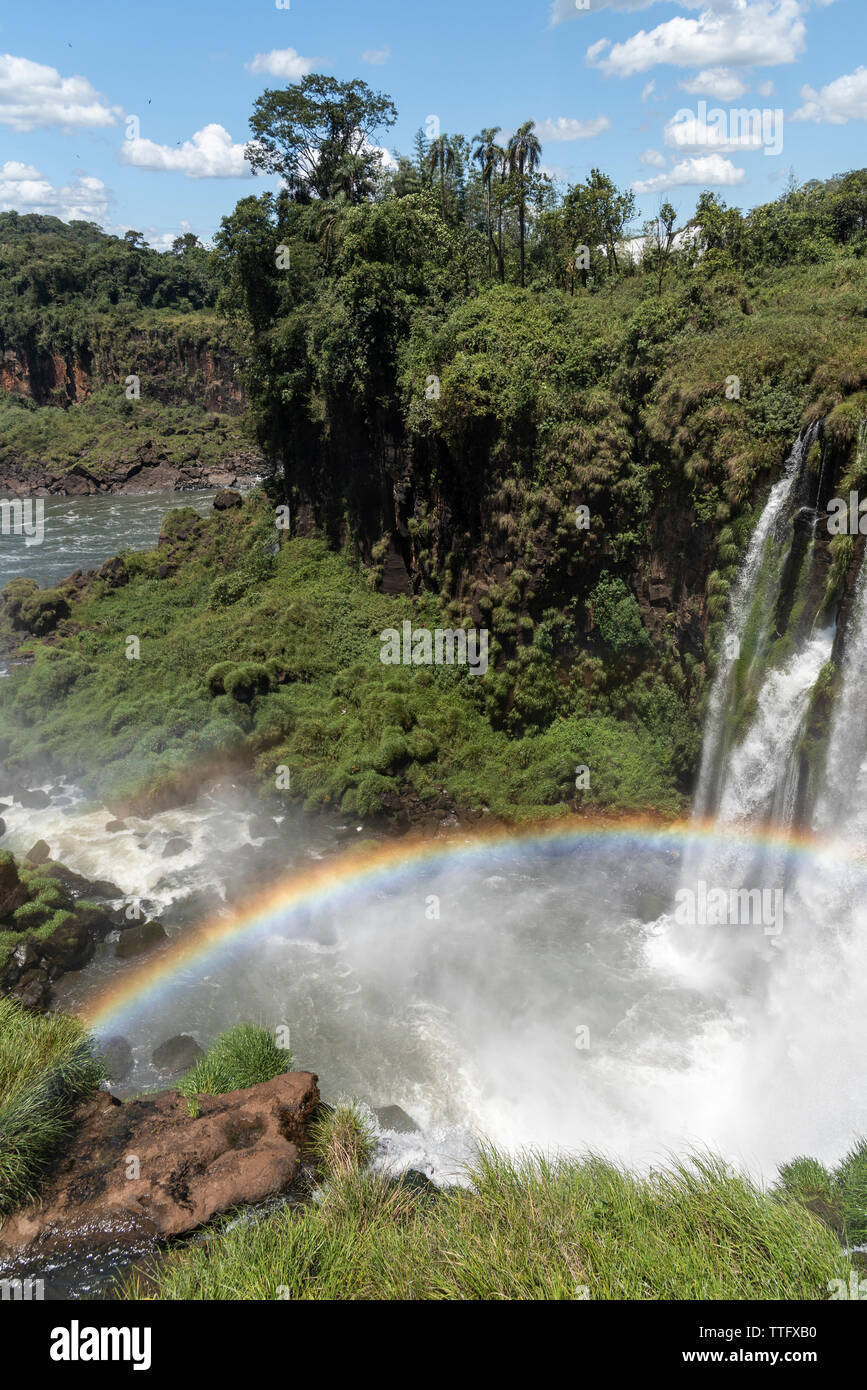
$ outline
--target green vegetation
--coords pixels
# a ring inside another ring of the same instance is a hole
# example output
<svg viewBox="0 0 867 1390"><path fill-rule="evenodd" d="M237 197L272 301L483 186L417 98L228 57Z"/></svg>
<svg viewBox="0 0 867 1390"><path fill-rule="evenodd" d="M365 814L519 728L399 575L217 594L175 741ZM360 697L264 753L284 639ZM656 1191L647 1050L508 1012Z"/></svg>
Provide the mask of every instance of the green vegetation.
<svg viewBox="0 0 867 1390"><path fill-rule="evenodd" d="M121 382L115 387L102 387L86 400L65 409L55 406L36 406L29 398L0 395L0 463L19 458L29 464L38 463L60 473L80 464L95 478L110 476L125 463L135 462L142 454L151 455L157 439L160 459L173 467L192 462L206 466L218 466L227 455L251 446L243 417L208 413L201 404L169 405L150 399L127 400ZM195 384L188 380L187 389L191 396L196 394Z"/></svg>
<svg viewBox="0 0 867 1390"><path fill-rule="evenodd" d="M833 1170L828 1170L815 1159L804 1157L795 1159L780 1168L780 1185L782 1190L795 1197L839 1233L849 1246L863 1245L867 1240L867 1139L861 1138Z"/></svg>
<svg viewBox="0 0 867 1390"><path fill-rule="evenodd" d="M432 628L450 625L435 595L417 601L377 594L355 563L316 540L285 540L276 554L274 517L263 495L251 495L242 508L201 518L186 508L168 514L156 552L125 555L127 583L93 579L82 592L67 592L72 617L58 625L50 644L24 640L36 659L0 683L0 715L7 733L16 735L6 757L10 772L44 758L108 803L172 804L188 799L197 782L234 756L255 764L264 790L274 793L277 767L289 767L292 787L280 794L365 817L411 797L424 807L446 794L456 804L516 819L563 812L573 798L576 764L595 770L581 804L673 813L683 804L678 785L695 752L680 696L654 674L638 671L611 695L593 663L578 664L571 680L563 684L544 640L523 650L512 668L476 676L459 667L393 667L382 665L380 632L405 620ZM13 581L0 599L0 640L18 643L21 581ZM127 635L140 637L141 660L126 660Z"/></svg>
<svg viewBox="0 0 867 1390"><path fill-rule="evenodd" d="M317 1201L302 1208L284 1208L253 1223L237 1224L206 1241L172 1253L146 1280L133 1278L124 1296L147 1299L440 1300L825 1299L831 1279L848 1279L851 1267L831 1231L790 1196L768 1194L715 1158L700 1156L641 1177L598 1157L556 1160L533 1154L512 1160L484 1145L467 1173L468 1185L437 1191L408 1177L398 1182L364 1170L362 1163L334 1162Z"/></svg>
<svg viewBox="0 0 867 1390"><path fill-rule="evenodd" d="M212 307L216 297L211 254L190 234L177 238L170 253L160 254L146 246L140 232L128 231L123 238L107 234L93 223L74 221L67 224L52 216L0 212L0 350L43 351L62 354L75 351L95 352L105 334L115 338L145 311L171 310L177 316Z"/></svg>
<svg viewBox="0 0 867 1390"><path fill-rule="evenodd" d="M97 1087L104 1073L95 1055L92 1044L77 1019L58 1013L43 1016L29 1011L10 998L0 997L0 1216L37 1195L43 1173L70 1130L71 1112L76 1102Z"/></svg>
<svg viewBox="0 0 867 1390"><path fill-rule="evenodd" d="M375 1128L370 1113L354 1101L346 1101L334 1107L323 1107L323 1112L311 1127L309 1139L311 1151L317 1162L318 1171L323 1178L333 1180L349 1176L368 1167L375 1152Z"/></svg>
<svg viewBox="0 0 867 1390"><path fill-rule="evenodd" d="M267 1029L245 1022L219 1034L207 1051L177 1085L177 1092L191 1100L199 1094L217 1095L238 1089L243 1089L268 1080L291 1069L292 1061L290 1052L278 1047L273 1036Z"/></svg>
<svg viewBox="0 0 867 1390"><path fill-rule="evenodd" d="M0 851L0 973L6 965L13 950L25 940L34 943L45 943L57 933L65 933L79 925L83 915L93 910L93 905L82 900L75 902L56 880L39 868L23 863L18 865L9 851Z"/></svg>

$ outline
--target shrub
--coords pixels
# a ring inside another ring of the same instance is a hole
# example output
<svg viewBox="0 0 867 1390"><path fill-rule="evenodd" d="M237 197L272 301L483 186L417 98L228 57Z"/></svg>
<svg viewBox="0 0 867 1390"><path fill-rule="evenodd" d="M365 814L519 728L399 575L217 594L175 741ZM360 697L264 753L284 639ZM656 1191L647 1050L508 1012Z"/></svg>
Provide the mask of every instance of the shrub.
<svg viewBox="0 0 867 1390"><path fill-rule="evenodd" d="M18 622L27 630L36 636L41 636L54 630L59 622L70 615L69 605L65 597L56 589L37 590L35 593L31 593L21 601Z"/></svg>
<svg viewBox="0 0 867 1390"><path fill-rule="evenodd" d="M291 1069L292 1061L291 1054L285 1049L279 1048L270 1032L264 1028L248 1023L242 1023L227 1030L218 1036L205 1054L180 1081L176 1088L181 1095L191 1097L200 1094L222 1094L261 1083Z"/></svg>
<svg viewBox="0 0 867 1390"><path fill-rule="evenodd" d="M226 694L241 703L250 703L256 696L267 692L271 686L271 677L266 665L249 662L236 664L223 678L223 684Z"/></svg>
<svg viewBox="0 0 867 1390"><path fill-rule="evenodd" d="M619 655L650 649L652 645L643 621L637 600L622 579L604 572L589 598L586 605L602 640L614 652Z"/></svg>

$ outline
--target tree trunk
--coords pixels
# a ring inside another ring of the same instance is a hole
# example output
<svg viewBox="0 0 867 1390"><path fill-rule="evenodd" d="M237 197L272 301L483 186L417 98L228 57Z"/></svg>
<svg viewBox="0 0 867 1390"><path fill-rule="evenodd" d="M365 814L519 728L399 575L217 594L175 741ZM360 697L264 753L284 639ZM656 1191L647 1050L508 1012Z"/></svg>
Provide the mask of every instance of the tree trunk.
<svg viewBox="0 0 867 1390"><path fill-rule="evenodd" d="M487 221L488 243L488 269L489 281L492 277L493 234L491 219L491 200L490 177L487 182Z"/></svg>

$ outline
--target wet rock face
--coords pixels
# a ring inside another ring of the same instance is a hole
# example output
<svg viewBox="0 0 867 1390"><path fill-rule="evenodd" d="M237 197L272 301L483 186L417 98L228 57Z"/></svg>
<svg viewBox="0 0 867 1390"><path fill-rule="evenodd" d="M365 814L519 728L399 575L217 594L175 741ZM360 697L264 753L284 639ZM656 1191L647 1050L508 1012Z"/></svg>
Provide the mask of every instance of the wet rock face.
<svg viewBox="0 0 867 1390"><path fill-rule="evenodd" d="M51 1172L39 1203L13 1212L0 1226L0 1261L23 1255L45 1257L86 1236L88 1244L136 1243L182 1235L235 1206L260 1202L285 1192L297 1178L308 1127L320 1104L316 1075L306 1072L286 1073L249 1089L197 1100L197 1115L185 1099L168 1092L122 1104L104 1091L84 1103L77 1113L74 1135Z"/></svg>
<svg viewBox="0 0 867 1390"><path fill-rule="evenodd" d="M127 959L140 955L167 940L167 934L161 922L154 919L124 931L115 945L115 955L121 959Z"/></svg>
<svg viewBox="0 0 867 1390"><path fill-rule="evenodd" d="M31 889L22 880L12 855L0 852L0 931L20 933L21 940L0 966L0 994L8 992L31 1009L45 1009L51 1002L51 985L69 970L78 970L92 958L97 942L103 940L112 930L127 927L122 913L108 908L77 905L77 898L95 899L120 896L120 890L110 883L92 883L62 866L47 860L48 846L41 840L28 854L29 867L38 866L42 876L54 878L64 895L57 907L58 925L48 937L37 936L33 933L55 914L55 906L47 907L24 924L14 917L17 909L34 900Z"/></svg>
<svg viewBox="0 0 867 1390"><path fill-rule="evenodd" d="M165 1041L154 1050L151 1060L157 1070L168 1073L178 1074L191 1068L204 1055L204 1051L191 1035L180 1034Z"/></svg>

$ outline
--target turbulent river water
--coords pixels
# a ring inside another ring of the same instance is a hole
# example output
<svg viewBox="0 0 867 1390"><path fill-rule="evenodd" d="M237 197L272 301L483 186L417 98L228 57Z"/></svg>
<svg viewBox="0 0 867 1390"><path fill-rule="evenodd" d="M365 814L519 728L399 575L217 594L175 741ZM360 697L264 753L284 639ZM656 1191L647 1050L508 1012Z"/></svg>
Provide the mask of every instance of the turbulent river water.
<svg viewBox="0 0 867 1390"><path fill-rule="evenodd" d="M721 661L710 703L700 784L704 821L677 833L648 829L498 839L470 853L431 831L432 851L371 876L347 871L334 843L365 836L355 824L328 830L294 819L264 821L239 788L215 787L195 805L106 832L107 810L83 804L75 789L45 783L53 802L48 810L4 809L5 846L22 852L44 837L56 859L89 876L114 880L126 899L167 917L173 947L202 915L219 924L243 895L270 880L334 862L335 888L273 905L256 929L231 932L222 946L130 991L126 1003L98 1014L102 1031L127 1037L136 1065L120 1092L158 1084L150 1056L156 1044L181 1031L204 1045L221 1029L244 1018L289 1028L295 1064L318 1071L326 1099L352 1094L374 1106L401 1105L421 1127L413 1134L382 1133L380 1162L419 1167L436 1178L454 1176L478 1133L508 1146L595 1148L642 1165L702 1145L769 1177L777 1163L804 1151L835 1160L867 1126L860 1035L867 954L867 757L862 681L867 665L867 592L864 584L852 617L821 795L797 833L792 824L800 786L798 747L814 684L831 650L834 630L807 624L785 661L762 670L766 650L756 646L757 697L746 725L732 727L734 662ZM760 519L733 599L729 636L769 624L804 487L807 440L800 440ZM74 522L89 526L94 502L63 500L67 529L50 529L37 563L16 570L48 579L111 555L139 528L141 545L158 529L158 511L179 499L111 498L85 545ZM88 1010L142 964L118 962L109 940L86 969L61 982L58 1003ZM759 920L720 921L700 909L714 889L742 889L775 906ZM700 904L695 921L684 920L684 903ZM186 847L165 858L166 846L180 836Z"/></svg>

